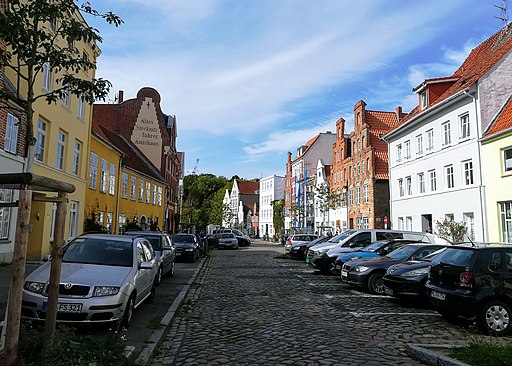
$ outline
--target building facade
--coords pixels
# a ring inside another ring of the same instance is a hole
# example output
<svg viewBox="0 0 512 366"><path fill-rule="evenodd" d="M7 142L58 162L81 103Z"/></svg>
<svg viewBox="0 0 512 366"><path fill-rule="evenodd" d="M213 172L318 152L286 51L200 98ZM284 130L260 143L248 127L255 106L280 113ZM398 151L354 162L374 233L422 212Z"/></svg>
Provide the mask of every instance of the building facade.
<svg viewBox="0 0 512 366"><path fill-rule="evenodd" d="M280 234L275 230L274 223L274 202L284 200L285 177L273 175L260 179L259 186L259 235L265 235L268 237L272 237L277 234Z"/></svg>

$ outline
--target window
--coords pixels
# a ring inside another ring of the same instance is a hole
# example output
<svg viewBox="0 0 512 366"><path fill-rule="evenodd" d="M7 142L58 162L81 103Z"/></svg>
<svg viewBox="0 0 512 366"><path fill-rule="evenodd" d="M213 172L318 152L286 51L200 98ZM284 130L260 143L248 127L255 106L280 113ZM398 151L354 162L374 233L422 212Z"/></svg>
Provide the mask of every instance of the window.
<svg viewBox="0 0 512 366"><path fill-rule="evenodd" d="M347 191L345 190L343 190L342 195L343 199L342 203L342 207L347 207L347 201L348 203L347 196Z"/></svg>
<svg viewBox="0 0 512 366"><path fill-rule="evenodd" d="M44 162L45 154L45 146L46 138L47 124L39 119L37 123L36 137L35 152L35 158L39 161Z"/></svg>
<svg viewBox="0 0 512 366"><path fill-rule="evenodd" d="M436 177L436 172L435 170L431 170L427 173L429 174L430 190L432 192L436 191L437 190Z"/></svg>
<svg viewBox="0 0 512 366"><path fill-rule="evenodd" d="M421 193L425 193L425 186L424 173L419 173L417 174L418 184L418 192Z"/></svg>
<svg viewBox="0 0 512 366"><path fill-rule="evenodd" d="M360 204L360 186L358 186L360 185L356 186L356 204Z"/></svg>
<svg viewBox="0 0 512 366"><path fill-rule="evenodd" d="M57 149L56 164L56 168L60 170L64 168L65 145L66 141L66 136L64 132L60 131L58 133Z"/></svg>
<svg viewBox="0 0 512 366"><path fill-rule="evenodd" d="M443 140L443 146L446 146L451 144L451 139L450 122L448 121L442 124Z"/></svg>
<svg viewBox="0 0 512 366"><path fill-rule="evenodd" d="M139 202L143 202L144 198L144 181L141 179L139 179L139 185L138 200Z"/></svg>
<svg viewBox="0 0 512 366"><path fill-rule="evenodd" d="M112 234L113 218L113 214L112 212L108 212L107 215L107 226L106 224L107 232L111 234Z"/></svg>
<svg viewBox="0 0 512 366"><path fill-rule="evenodd" d="M157 186L154 184L152 185L153 189L153 199L152 204L155 205L157 204Z"/></svg>
<svg viewBox="0 0 512 366"><path fill-rule="evenodd" d="M66 87L65 89L63 89L61 97L62 104L66 107L69 107L69 95L70 97L69 91Z"/></svg>
<svg viewBox="0 0 512 366"><path fill-rule="evenodd" d="M106 193L107 192L108 178L107 176L108 172L108 162L106 159L102 159L101 166L100 185L100 192Z"/></svg>
<svg viewBox="0 0 512 366"><path fill-rule="evenodd" d="M402 146L400 143L398 146L397 144L396 160L397 162L401 162L402 160Z"/></svg>
<svg viewBox="0 0 512 366"><path fill-rule="evenodd" d="M73 238L73 237L77 236L78 222L78 210L79 202L75 201L70 201L70 211L69 232L69 238Z"/></svg>
<svg viewBox="0 0 512 366"><path fill-rule="evenodd" d="M146 201L144 202L149 203L151 202L151 184L150 182L146 182Z"/></svg>
<svg viewBox="0 0 512 366"><path fill-rule="evenodd" d="M410 160L411 156L411 150L410 141L408 140L409 141L405 141L404 145L405 151L405 160Z"/></svg>
<svg viewBox="0 0 512 366"><path fill-rule="evenodd" d="M473 165L471 160L463 162L464 181L465 185L473 185L474 183L473 169Z"/></svg>
<svg viewBox="0 0 512 366"><path fill-rule="evenodd" d="M115 195L116 168L115 164L110 164L109 190L109 194L111 195Z"/></svg>
<svg viewBox="0 0 512 366"><path fill-rule="evenodd" d="M119 214L118 219L118 233L119 235L123 235L125 233L126 227L126 214Z"/></svg>
<svg viewBox="0 0 512 366"><path fill-rule="evenodd" d="M10 219L11 208L7 207L0 207L0 239L8 239L9 235ZM0 203L8 203L12 202L12 190L8 189L0 189Z"/></svg>
<svg viewBox="0 0 512 366"><path fill-rule="evenodd" d="M417 156L421 156L423 153L423 137L422 135L418 135L417 137L416 135L416 154Z"/></svg>
<svg viewBox="0 0 512 366"><path fill-rule="evenodd" d="M398 230L404 230L404 219L403 217L399 217L398 220Z"/></svg>
<svg viewBox="0 0 512 366"><path fill-rule="evenodd" d="M130 199L135 201L136 199L136 192L137 178L132 176L130 190Z"/></svg>
<svg viewBox="0 0 512 366"><path fill-rule="evenodd" d="M349 205L353 205L353 189L351 188L349 188L348 195L348 203Z"/></svg>
<svg viewBox="0 0 512 366"><path fill-rule="evenodd" d="M512 172L512 147L508 147L503 150L504 171L505 173L508 172Z"/></svg>
<svg viewBox="0 0 512 366"><path fill-rule="evenodd" d="M463 213L463 218L465 225L466 223L467 231L466 235L472 240L476 239L475 238L474 218L474 213L472 212L465 212L467 213Z"/></svg>
<svg viewBox="0 0 512 366"><path fill-rule="evenodd" d="M452 213L447 213L449 214L445 214L445 219L449 221L454 221L454 214Z"/></svg>
<svg viewBox="0 0 512 366"><path fill-rule="evenodd" d="M469 118L469 114L465 114L461 116L460 117L460 139L470 138L470 129Z"/></svg>
<svg viewBox="0 0 512 366"><path fill-rule="evenodd" d="M449 189L454 188L454 175L453 166L451 165L447 166L445 166L446 185L446 187Z"/></svg>
<svg viewBox="0 0 512 366"><path fill-rule="evenodd" d="M128 184L128 174L126 173L122 173L122 187L121 194L122 198L127 198Z"/></svg>
<svg viewBox="0 0 512 366"><path fill-rule="evenodd" d="M420 96L421 104L421 109L426 109L428 106L428 95L427 90L426 90L422 92Z"/></svg>
<svg viewBox="0 0 512 366"><path fill-rule="evenodd" d="M403 179L398 179L398 182L399 196L402 197L404 196L404 194Z"/></svg>
<svg viewBox="0 0 512 366"><path fill-rule="evenodd" d="M78 118L83 119L84 115L84 99L82 95L81 94L78 98L78 103L77 114Z"/></svg>
<svg viewBox="0 0 512 366"><path fill-rule="evenodd" d="M434 131L435 130L431 129L426 132L427 146L426 148L427 152L432 152L434 148Z"/></svg>
<svg viewBox="0 0 512 366"><path fill-rule="evenodd" d="M80 173L80 159L81 143L77 140L75 140L74 147L73 163L72 172L75 175L79 175Z"/></svg>
<svg viewBox="0 0 512 366"><path fill-rule="evenodd" d="M365 161L363 161L362 164L362 173L364 174L366 170L365 169Z"/></svg>
<svg viewBox="0 0 512 366"><path fill-rule="evenodd" d="M363 217L363 229L369 229L369 218L367 217Z"/></svg>
<svg viewBox="0 0 512 366"><path fill-rule="evenodd" d="M162 206L162 187L159 186L158 189L158 202L157 200L158 206Z"/></svg>
<svg viewBox="0 0 512 366"><path fill-rule="evenodd" d="M412 185L411 176L409 176L404 179L406 179L406 183L407 195L410 196L412 195Z"/></svg>
<svg viewBox="0 0 512 366"><path fill-rule="evenodd" d="M405 230L407 231L411 231L412 229L412 218L411 216L407 216L406 219L406 223Z"/></svg>
<svg viewBox="0 0 512 366"><path fill-rule="evenodd" d="M97 180L98 160L98 155L94 153L90 153L90 159L89 180L89 188L94 189L96 189L97 184Z"/></svg>
<svg viewBox="0 0 512 366"><path fill-rule="evenodd" d="M8 113L7 115L7 119L5 135L5 143L4 150L11 153L16 154L17 143L18 135L18 131L19 119L12 114Z"/></svg>
<svg viewBox="0 0 512 366"><path fill-rule="evenodd" d="M49 62L45 62L43 65L43 89L50 91L51 89L51 70Z"/></svg>
<svg viewBox="0 0 512 366"><path fill-rule="evenodd" d="M500 209L501 227L502 236L501 241L505 242L512 243L512 201L508 201L504 202L500 202L499 205Z"/></svg>

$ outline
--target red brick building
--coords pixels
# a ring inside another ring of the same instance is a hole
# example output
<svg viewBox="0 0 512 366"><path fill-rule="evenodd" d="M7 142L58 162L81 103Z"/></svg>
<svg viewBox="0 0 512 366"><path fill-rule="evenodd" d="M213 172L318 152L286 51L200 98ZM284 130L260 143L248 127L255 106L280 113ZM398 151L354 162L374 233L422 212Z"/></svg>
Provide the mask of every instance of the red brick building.
<svg viewBox="0 0 512 366"><path fill-rule="evenodd" d="M179 180L182 174L182 163L180 159L181 154L176 150L177 124L176 117L164 114L161 109L160 104L161 99L159 93L153 88L145 87L140 89L135 98L123 101L123 91L119 92L117 104L94 104L93 113L93 119L94 123L101 125L113 132L119 134L136 145L139 149L152 164L159 169L167 184L166 201L166 218L165 231L175 232L178 228L179 218L178 198Z"/></svg>
<svg viewBox="0 0 512 366"><path fill-rule="evenodd" d="M354 131L347 136L345 132L345 120L339 119L336 124L336 132L337 138L333 148L334 157L331 180L334 193L341 194L338 201L348 208L348 228L384 228L384 217L389 217L389 192L388 153L387 144L379 138L392 129L403 116L401 108L397 108L395 112L372 111L366 109L366 103L361 100L354 107Z"/></svg>

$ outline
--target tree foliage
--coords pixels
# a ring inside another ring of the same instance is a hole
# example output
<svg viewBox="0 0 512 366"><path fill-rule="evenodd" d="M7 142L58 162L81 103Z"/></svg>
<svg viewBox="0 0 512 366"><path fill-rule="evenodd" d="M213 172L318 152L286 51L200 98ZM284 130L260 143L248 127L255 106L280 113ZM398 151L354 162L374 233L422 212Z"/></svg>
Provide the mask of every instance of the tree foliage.
<svg viewBox="0 0 512 366"><path fill-rule="evenodd" d="M274 228L276 233L279 233L283 228L284 230L284 201L280 200L282 201L274 201L273 208L273 222Z"/></svg>
<svg viewBox="0 0 512 366"><path fill-rule="evenodd" d="M438 236L447 240L453 243L460 242L464 241L464 237L467 232L467 225L463 222L457 222L446 218L436 221L436 232Z"/></svg>

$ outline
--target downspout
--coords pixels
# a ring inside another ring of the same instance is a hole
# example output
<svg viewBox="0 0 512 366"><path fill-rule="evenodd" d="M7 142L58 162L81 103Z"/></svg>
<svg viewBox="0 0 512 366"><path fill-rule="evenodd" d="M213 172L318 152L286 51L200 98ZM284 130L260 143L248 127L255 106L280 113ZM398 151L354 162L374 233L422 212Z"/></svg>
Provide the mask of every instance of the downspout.
<svg viewBox="0 0 512 366"><path fill-rule="evenodd" d="M121 173L122 165L122 161L124 154L120 154L120 156L118 166L118 188L116 197L115 216L114 221L116 225L115 226L116 230L112 231L115 233L116 231L119 235L119 227L120 229L119 220L119 216L118 214L120 201L122 193L122 171Z"/></svg>
<svg viewBox="0 0 512 366"><path fill-rule="evenodd" d="M486 200L485 195L485 187L483 184L483 176L482 167L481 144L480 140L481 136L481 119L479 114L479 110L477 106L477 97L470 93L467 89L464 93L472 98L474 102L475 114L476 118L477 138L477 143L479 170L479 176L480 182L479 186L480 204L480 209L482 228L482 235L483 241L488 241L488 233L486 232L487 222L487 218L485 214L485 204L484 204Z"/></svg>

